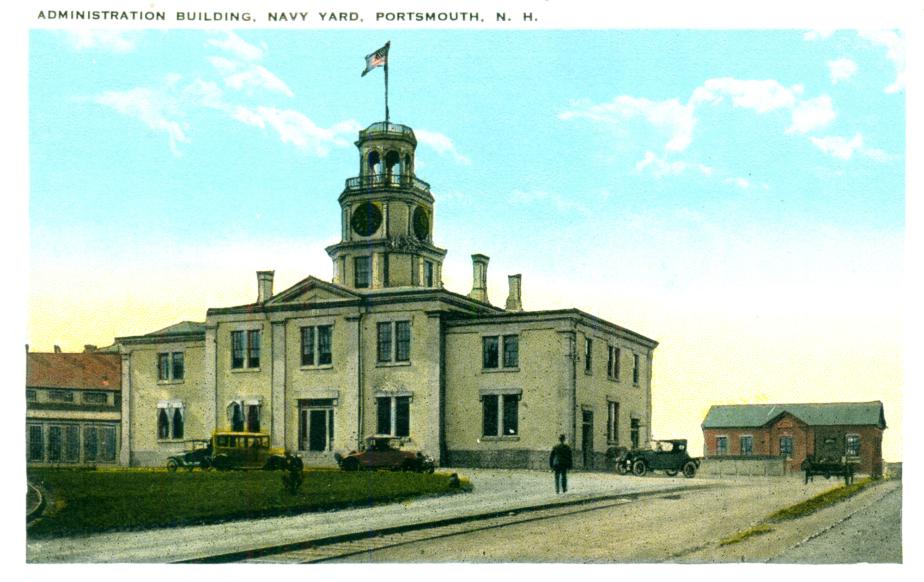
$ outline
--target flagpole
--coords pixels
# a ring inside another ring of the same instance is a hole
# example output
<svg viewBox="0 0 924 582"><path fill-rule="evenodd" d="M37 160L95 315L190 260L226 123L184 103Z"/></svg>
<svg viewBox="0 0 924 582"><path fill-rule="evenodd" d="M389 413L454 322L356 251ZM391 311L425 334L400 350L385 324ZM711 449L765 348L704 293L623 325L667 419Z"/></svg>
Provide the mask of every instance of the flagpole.
<svg viewBox="0 0 924 582"><path fill-rule="evenodd" d="M390 119L388 103L388 57L386 51L386 58L384 66L385 90L385 118L386 124L389 123ZM389 41L386 45L387 46L391 45Z"/></svg>

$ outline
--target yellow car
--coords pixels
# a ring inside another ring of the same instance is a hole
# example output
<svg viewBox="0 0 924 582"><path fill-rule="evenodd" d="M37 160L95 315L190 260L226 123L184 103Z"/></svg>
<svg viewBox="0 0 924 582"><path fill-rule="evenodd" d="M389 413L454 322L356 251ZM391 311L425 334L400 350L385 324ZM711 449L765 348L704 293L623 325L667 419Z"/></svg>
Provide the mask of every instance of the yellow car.
<svg viewBox="0 0 924 582"><path fill-rule="evenodd" d="M291 468L301 471L303 463L301 459L295 455L288 453L283 449L270 446L270 436L265 433L222 431L217 431L212 435L211 444L211 466L219 470L224 470L244 468L256 468L268 470Z"/></svg>

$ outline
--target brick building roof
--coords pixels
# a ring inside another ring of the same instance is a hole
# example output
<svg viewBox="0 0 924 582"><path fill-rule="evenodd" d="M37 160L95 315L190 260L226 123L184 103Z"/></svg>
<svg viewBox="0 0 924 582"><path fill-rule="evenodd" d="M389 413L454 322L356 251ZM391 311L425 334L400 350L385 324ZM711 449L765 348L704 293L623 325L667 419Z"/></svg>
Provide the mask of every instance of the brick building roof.
<svg viewBox="0 0 924 582"><path fill-rule="evenodd" d="M26 385L30 388L62 388L116 391L121 391L121 358L120 354L104 353L42 353L28 352L27 357L27 374Z"/></svg>
<svg viewBox="0 0 924 582"><path fill-rule="evenodd" d="M734 405L713 405L709 410L702 424L702 428L737 428L758 427L766 425L784 413L790 413L810 426L871 425L886 428L882 403L878 401L867 402L774 404Z"/></svg>

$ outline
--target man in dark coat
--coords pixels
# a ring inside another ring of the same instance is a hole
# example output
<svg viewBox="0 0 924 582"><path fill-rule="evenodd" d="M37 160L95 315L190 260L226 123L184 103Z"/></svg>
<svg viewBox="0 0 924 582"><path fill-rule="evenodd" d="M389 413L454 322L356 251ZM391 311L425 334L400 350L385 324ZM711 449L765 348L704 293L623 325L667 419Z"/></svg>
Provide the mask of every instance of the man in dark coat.
<svg viewBox="0 0 924 582"><path fill-rule="evenodd" d="M567 472L572 466L572 452L569 446L565 444L566 437L563 433L559 438L560 443L553 447L550 456L550 467L554 472L556 493L567 491Z"/></svg>

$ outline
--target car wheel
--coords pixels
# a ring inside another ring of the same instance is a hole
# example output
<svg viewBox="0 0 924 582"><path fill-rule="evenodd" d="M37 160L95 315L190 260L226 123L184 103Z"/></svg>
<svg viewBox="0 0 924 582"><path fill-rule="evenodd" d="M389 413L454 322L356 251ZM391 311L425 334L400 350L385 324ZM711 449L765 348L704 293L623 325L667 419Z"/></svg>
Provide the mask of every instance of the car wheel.
<svg viewBox="0 0 924 582"><path fill-rule="evenodd" d="M344 459L341 465L341 468L346 471L357 471L359 468L359 461L354 458L348 458Z"/></svg>
<svg viewBox="0 0 924 582"><path fill-rule="evenodd" d="M644 461L640 459L633 462L632 469L633 473L637 476L643 476L647 473L648 469Z"/></svg>
<svg viewBox="0 0 924 582"><path fill-rule="evenodd" d="M230 469L230 460L226 456L220 455L213 459L212 465L216 470L220 471L224 471Z"/></svg>
<svg viewBox="0 0 924 582"><path fill-rule="evenodd" d="M168 459L166 466L168 471L173 472L175 472L178 468L178 463L175 459L171 458L172 459Z"/></svg>
<svg viewBox="0 0 924 582"><path fill-rule="evenodd" d="M673 477L677 475L678 474L678 470L671 469L673 470L666 470L665 473L669 476Z"/></svg>
<svg viewBox="0 0 924 582"><path fill-rule="evenodd" d="M208 458L204 458L200 463L200 468L203 470L208 470L211 466L211 460Z"/></svg>
<svg viewBox="0 0 924 582"><path fill-rule="evenodd" d="M626 475L629 471L629 470L626 465L626 463L621 461L617 463L615 468L617 473L621 475Z"/></svg>
<svg viewBox="0 0 924 582"><path fill-rule="evenodd" d="M689 461L683 465L683 473L684 477L689 478L693 478L695 475L697 469L696 465L693 461Z"/></svg>

